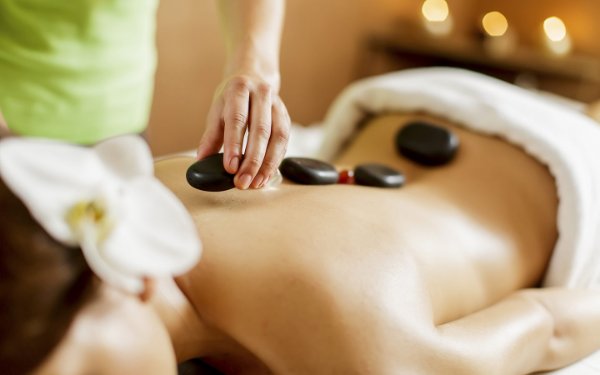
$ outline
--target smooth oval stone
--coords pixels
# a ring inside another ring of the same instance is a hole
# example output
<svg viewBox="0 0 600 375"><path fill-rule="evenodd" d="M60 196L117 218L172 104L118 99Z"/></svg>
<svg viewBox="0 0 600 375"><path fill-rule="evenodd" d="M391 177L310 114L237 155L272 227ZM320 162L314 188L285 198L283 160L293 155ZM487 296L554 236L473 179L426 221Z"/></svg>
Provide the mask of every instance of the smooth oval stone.
<svg viewBox="0 0 600 375"><path fill-rule="evenodd" d="M195 188L203 191L218 192L228 190L234 187L234 175L229 173L224 169L223 162L223 153L218 153L193 163L188 169L186 173L186 178L189 184Z"/></svg>
<svg viewBox="0 0 600 375"><path fill-rule="evenodd" d="M400 187L405 183L405 178L403 174L385 165L371 163L373 164L364 164L357 167L354 171L354 180L356 184L368 186L388 188L395 188Z"/></svg>
<svg viewBox="0 0 600 375"><path fill-rule="evenodd" d="M333 184L338 181L339 175L337 171L332 165L315 159L295 157L290 157L283 160L279 168L284 177L296 183L308 185L322 185Z"/></svg>
<svg viewBox="0 0 600 375"><path fill-rule="evenodd" d="M432 166L436 166L445 164L451 161L456 154L459 146L459 139L455 134L447 129L422 121L412 122L401 129L396 136L396 148L399 153L411 160L423 165Z"/></svg>

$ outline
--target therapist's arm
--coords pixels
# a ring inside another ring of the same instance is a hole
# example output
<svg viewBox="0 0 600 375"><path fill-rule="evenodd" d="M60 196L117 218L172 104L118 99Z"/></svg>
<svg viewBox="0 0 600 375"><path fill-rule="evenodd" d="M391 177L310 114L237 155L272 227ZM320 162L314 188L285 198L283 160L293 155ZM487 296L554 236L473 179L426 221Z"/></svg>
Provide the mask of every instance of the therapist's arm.
<svg viewBox="0 0 600 375"><path fill-rule="evenodd" d="M10 131L2 113L1 107L0 109L0 138L10 135Z"/></svg>
<svg viewBox="0 0 600 375"><path fill-rule="evenodd" d="M206 128L198 149L198 158L203 158L218 151L224 145L224 166L229 173L236 174L234 181L237 187L244 189L250 187L257 188L263 186L277 169L285 154L290 130L290 119L286 108L279 95L280 82L279 63L279 49L285 4L284 0L217 0L226 45L227 59L224 79L217 89L207 119ZM247 130L249 139L242 159L242 142Z"/></svg>

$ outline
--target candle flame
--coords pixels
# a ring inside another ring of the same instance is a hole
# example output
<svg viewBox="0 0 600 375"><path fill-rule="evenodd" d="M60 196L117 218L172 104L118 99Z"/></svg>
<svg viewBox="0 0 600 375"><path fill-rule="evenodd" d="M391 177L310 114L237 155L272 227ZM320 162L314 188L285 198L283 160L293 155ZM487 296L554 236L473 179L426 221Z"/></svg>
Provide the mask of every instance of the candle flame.
<svg viewBox="0 0 600 375"><path fill-rule="evenodd" d="M501 13L497 11L493 11L484 15L482 19L482 24L483 28L488 35L497 37L503 35L507 32L508 26L508 22L505 16Z"/></svg>
<svg viewBox="0 0 600 375"><path fill-rule="evenodd" d="M447 2L444 0L426 0L422 6L422 13L426 20L432 22L443 22L448 18L449 14L449 8Z"/></svg>
<svg viewBox="0 0 600 375"><path fill-rule="evenodd" d="M567 37L567 32L566 27L564 23L560 18L556 17L550 17L545 20L543 25L544 31L549 40L556 42L559 42L563 40Z"/></svg>

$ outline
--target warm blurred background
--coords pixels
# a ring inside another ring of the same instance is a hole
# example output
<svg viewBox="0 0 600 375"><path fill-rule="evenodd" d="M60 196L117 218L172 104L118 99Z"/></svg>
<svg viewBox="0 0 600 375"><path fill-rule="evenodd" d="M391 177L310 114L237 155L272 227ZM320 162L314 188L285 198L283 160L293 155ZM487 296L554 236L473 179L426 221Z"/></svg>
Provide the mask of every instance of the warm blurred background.
<svg viewBox="0 0 600 375"><path fill-rule="evenodd" d="M294 122L304 124L319 123L333 99L350 82L361 77L409 67L442 65L462 67L479 71L532 89L541 90L580 102L589 103L600 98L600 1L594 0L288 0L281 55L282 95ZM157 74L155 98L149 133L150 142L156 155L194 148L200 138L214 89L221 79L224 53L218 22L215 0L168 0L161 3L158 18L159 67Z"/></svg>

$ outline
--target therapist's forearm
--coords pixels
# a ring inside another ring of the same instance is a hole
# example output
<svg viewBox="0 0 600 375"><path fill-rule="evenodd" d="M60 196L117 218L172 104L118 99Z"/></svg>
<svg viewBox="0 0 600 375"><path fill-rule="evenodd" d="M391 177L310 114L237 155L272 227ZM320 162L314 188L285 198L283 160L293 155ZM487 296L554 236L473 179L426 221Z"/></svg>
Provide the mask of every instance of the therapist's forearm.
<svg viewBox="0 0 600 375"><path fill-rule="evenodd" d="M238 72L250 72L258 75L269 81L275 91L279 90L280 83L279 66L279 53L280 39L283 21L285 0L218 0L219 11L224 34L227 54L226 74L229 75Z"/></svg>
<svg viewBox="0 0 600 375"><path fill-rule="evenodd" d="M0 109L0 138L6 136L10 134L7 123L6 122L2 113L1 107Z"/></svg>

